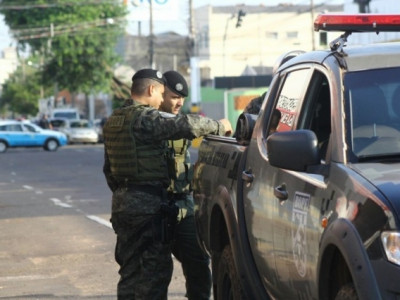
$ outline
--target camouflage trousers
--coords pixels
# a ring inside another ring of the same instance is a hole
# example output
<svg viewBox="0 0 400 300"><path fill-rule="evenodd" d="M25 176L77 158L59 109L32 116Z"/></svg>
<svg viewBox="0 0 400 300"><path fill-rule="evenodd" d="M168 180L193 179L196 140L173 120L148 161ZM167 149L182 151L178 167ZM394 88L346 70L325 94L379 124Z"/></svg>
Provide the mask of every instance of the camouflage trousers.
<svg viewBox="0 0 400 300"><path fill-rule="evenodd" d="M179 221L175 228L175 239L172 246L172 252L181 264L186 281L186 293L189 300L206 300L210 299L212 282L211 273L209 266L209 258L202 250L197 240L196 231L193 213L193 199L186 199L188 202L176 201L181 210L185 210L185 214Z"/></svg>
<svg viewBox="0 0 400 300"><path fill-rule="evenodd" d="M154 221L154 216L134 216L124 213L113 213L112 218L113 227L117 235L117 239L115 253L115 258L120 267L119 271L120 279L118 283L117 292L119 300L149 300L147 299L162 300L167 299L168 286L172 277L173 265L171 257L171 248L169 244L164 244L155 238L155 231L160 230L154 227L160 223Z"/></svg>

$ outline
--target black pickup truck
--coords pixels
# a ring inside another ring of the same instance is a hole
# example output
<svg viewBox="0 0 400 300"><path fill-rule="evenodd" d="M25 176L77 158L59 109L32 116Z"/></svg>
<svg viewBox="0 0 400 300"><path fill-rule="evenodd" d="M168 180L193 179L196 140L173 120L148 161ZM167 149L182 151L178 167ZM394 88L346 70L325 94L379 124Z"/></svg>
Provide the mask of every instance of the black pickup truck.
<svg viewBox="0 0 400 300"><path fill-rule="evenodd" d="M209 136L201 142L194 178L195 215L199 241L212 260L214 299L400 299L400 43L387 43L349 47L346 43L351 34L367 31L400 31L400 15L326 15L319 15L314 24L316 30L336 30L344 33L331 43L328 51L296 52L282 58L283 63L277 69L258 115L243 114L238 118L236 138Z"/></svg>

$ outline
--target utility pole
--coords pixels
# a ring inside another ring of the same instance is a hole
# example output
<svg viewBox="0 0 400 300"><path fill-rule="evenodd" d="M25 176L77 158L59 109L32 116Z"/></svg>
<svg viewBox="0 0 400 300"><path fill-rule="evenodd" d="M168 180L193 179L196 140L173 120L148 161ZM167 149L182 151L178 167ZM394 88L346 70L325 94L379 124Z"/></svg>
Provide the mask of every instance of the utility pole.
<svg viewBox="0 0 400 300"><path fill-rule="evenodd" d="M370 8L369 6L370 0L354 0L354 2L356 2L358 4L359 8L359 12L362 13L370 13Z"/></svg>
<svg viewBox="0 0 400 300"><path fill-rule="evenodd" d="M315 46L315 34L313 26L314 20L314 1L312 0L310 0L310 4L311 20L311 29L312 45L312 50L314 51L316 47Z"/></svg>
<svg viewBox="0 0 400 300"><path fill-rule="evenodd" d="M51 55L52 45L52 40L54 36L54 25L52 22L50 25L50 31L49 36L50 36L48 40L48 47L47 45L48 50L48 54Z"/></svg>
<svg viewBox="0 0 400 300"><path fill-rule="evenodd" d="M152 0L149 0L150 14L150 28L149 33L150 31L149 44L149 62L150 68L154 68L153 64L154 64L153 60L154 56L154 44L153 25L153 13Z"/></svg>
<svg viewBox="0 0 400 300"><path fill-rule="evenodd" d="M50 37L48 40L48 55L51 56L52 56L52 42L54 35L54 25L52 22L50 25ZM57 100L58 92L58 84L56 81L54 84L54 104ZM41 99L45 98L44 97L43 84L41 87Z"/></svg>
<svg viewBox="0 0 400 300"><path fill-rule="evenodd" d="M194 23L194 19L193 14L194 14L193 7L193 0L189 0L189 46L188 44L190 56L191 57L195 55L195 41L194 37L195 37Z"/></svg>
<svg viewBox="0 0 400 300"><path fill-rule="evenodd" d="M200 108L201 98L201 89L199 64L199 60L197 56L197 53L195 45L195 39L194 18L193 1L189 0L189 29L188 50L190 58L190 80L191 92L190 90L191 98L191 102L192 106L191 108L191 112L194 113L198 112Z"/></svg>

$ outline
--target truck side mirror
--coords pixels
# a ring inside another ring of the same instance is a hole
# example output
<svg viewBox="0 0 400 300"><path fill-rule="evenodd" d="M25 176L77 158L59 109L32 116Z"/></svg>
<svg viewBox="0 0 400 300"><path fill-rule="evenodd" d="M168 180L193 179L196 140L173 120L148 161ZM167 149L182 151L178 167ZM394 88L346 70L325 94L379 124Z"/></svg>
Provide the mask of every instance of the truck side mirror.
<svg viewBox="0 0 400 300"><path fill-rule="evenodd" d="M252 136L253 131L255 126L258 115L245 113L242 113L238 118L235 135L237 142L241 145L248 145Z"/></svg>
<svg viewBox="0 0 400 300"><path fill-rule="evenodd" d="M267 138L267 149L269 162L272 166L289 170L305 172L308 167L314 166L320 164L320 158L317 138L314 132L310 130L297 130L293 131L276 132Z"/></svg>

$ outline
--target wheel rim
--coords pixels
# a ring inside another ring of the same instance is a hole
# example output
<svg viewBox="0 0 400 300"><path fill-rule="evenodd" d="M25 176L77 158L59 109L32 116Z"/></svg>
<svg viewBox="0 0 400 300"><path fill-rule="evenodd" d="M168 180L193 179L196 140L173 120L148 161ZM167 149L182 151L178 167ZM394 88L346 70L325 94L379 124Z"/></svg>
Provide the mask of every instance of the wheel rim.
<svg viewBox="0 0 400 300"><path fill-rule="evenodd" d="M53 140L52 140L48 142L48 149L51 151L55 151L53 150L57 149L57 142Z"/></svg>
<svg viewBox="0 0 400 300"><path fill-rule="evenodd" d="M6 144L2 142L0 142L0 152L4 152L6 149Z"/></svg>

